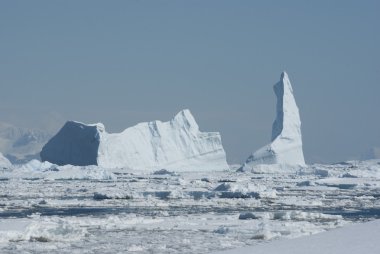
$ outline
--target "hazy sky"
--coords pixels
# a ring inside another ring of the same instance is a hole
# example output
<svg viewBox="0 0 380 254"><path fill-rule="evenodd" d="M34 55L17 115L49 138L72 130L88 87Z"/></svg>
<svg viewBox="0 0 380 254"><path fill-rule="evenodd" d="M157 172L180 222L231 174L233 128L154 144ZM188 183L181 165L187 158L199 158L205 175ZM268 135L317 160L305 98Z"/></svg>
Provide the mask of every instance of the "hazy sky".
<svg viewBox="0 0 380 254"><path fill-rule="evenodd" d="M190 108L203 131L220 131L230 162L243 162L249 154L267 143L271 136L271 126L275 116L275 97L272 87L279 79L283 69L289 73L301 115L305 157L308 163L339 161L357 157L368 148L380 145L380 1L209 1L205 0L195 1L83 1L13 1L0 1L0 121L26 126L44 128L56 128L68 118L85 122L103 122L109 132L119 131L138 122L158 119L167 121L181 109Z"/></svg>

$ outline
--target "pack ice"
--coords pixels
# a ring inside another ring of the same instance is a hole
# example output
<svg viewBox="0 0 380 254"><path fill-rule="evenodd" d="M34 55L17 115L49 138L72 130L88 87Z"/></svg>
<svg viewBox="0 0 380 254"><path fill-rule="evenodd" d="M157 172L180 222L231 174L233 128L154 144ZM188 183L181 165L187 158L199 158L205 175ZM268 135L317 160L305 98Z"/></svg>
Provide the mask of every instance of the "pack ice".
<svg viewBox="0 0 380 254"><path fill-rule="evenodd" d="M81 166L90 165L96 165L107 168L128 168L138 170L155 170L163 168L176 171L209 170L221 170L228 169L225 152L222 145L220 133L216 132L200 132L199 127L189 110L182 110L171 121L167 122L156 121L141 123L127 129L120 133L107 133L103 124L85 124L69 120L62 128L43 148L40 154L42 160L61 165L69 164Z"/></svg>
<svg viewBox="0 0 380 254"><path fill-rule="evenodd" d="M255 165L262 164L273 164L296 165L304 166L305 164L302 147L301 122L298 108L295 101L292 87L286 72L282 72L280 81L274 85L274 91L277 98L276 117L272 127L272 134L271 143L254 152L246 161L243 167L248 168Z"/></svg>

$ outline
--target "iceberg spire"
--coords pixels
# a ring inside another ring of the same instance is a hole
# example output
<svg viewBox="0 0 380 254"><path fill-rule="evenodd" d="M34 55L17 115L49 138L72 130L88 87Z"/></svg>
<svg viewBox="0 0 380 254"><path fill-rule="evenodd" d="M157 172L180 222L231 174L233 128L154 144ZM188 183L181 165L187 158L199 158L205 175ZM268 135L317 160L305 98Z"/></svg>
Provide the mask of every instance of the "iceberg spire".
<svg viewBox="0 0 380 254"><path fill-rule="evenodd" d="M301 122L299 112L294 96L292 87L290 81L286 72L282 72L280 81L275 84L273 88L277 98L276 114L276 118L273 124L272 129L272 142L279 137L292 139L296 139L302 143L301 130Z"/></svg>
<svg viewBox="0 0 380 254"><path fill-rule="evenodd" d="M272 134L271 143L263 147L251 155L247 160L244 166L263 164L275 164L298 165L305 165L302 147L301 122L298 108L294 97L293 90L290 81L286 72L282 72L280 80L274 86L274 91L277 98L276 114L276 118L272 126Z"/></svg>

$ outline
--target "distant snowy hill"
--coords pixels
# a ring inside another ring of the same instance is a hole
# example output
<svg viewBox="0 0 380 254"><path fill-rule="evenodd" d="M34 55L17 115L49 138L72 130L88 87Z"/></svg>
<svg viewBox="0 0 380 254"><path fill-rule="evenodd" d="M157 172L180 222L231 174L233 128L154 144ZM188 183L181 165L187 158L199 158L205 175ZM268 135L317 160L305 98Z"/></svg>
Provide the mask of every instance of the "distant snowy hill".
<svg viewBox="0 0 380 254"><path fill-rule="evenodd" d="M41 152L41 160L61 165L69 164L81 166L88 165L97 165L107 168L128 168L140 170L150 170L169 169L174 171L211 170L223 170L229 168L226 161L226 155L222 145L220 133L216 132L201 132L198 125L189 110L182 110L170 121L166 122L156 121L141 123L127 129L120 133L107 133L102 123L88 125L72 121L67 122L62 128L43 148Z"/></svg>
<svg viewBox="0 0 380 254"><path fill-rule="evenodd" d="M5 156L13 163L22 163L34 158L39 158L39 153L46 142L51 138L52 134L41 130L31 129L18 127L7 123L0 123L0 151Z"/></svg>

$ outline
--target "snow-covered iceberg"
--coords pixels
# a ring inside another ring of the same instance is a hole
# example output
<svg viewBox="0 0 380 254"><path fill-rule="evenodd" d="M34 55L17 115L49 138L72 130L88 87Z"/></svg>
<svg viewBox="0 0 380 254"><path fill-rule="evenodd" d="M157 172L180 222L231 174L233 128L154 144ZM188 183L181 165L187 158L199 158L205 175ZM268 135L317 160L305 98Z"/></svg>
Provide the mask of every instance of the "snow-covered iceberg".
<svg viewBox="0 0 380 254"><path fill-rule="evenodd" d="M263 147L254 153L248 158L243 167L247 167L262 164L274 164L297 165L301 166L305 165L304 157L302 147L301 122L298 108L295 101L292 87L286 72L282 72L280 81L274 85L274 91L277 97L276 118L272 127L272 134L271 143Z"/></svg>
<svg viewBox="0 0 380 254"><path fill-rule="evenodd" d="M43 148L40 154L42 160L61 165L69 164L81 166L88 165L96 165L107 168L127 168L139 170L155 170L163 168L175 171L210 170L221 170L228 169L225 152L222 145L220 133L216 132L200 132L198 125L189 110L182 110L171 121L167 122L156 121L141 123L127 129L120 133L107 133L102 123L87 125L79 122L69 121L62 128Z"/></svg>
<svg viewBox="0 0 380 254"><path fill-rule="evenodd" d="M5 157L4 157L2 153L0 153L0 167L7 167L11 166L11 164L9 160Z"/></svg>

